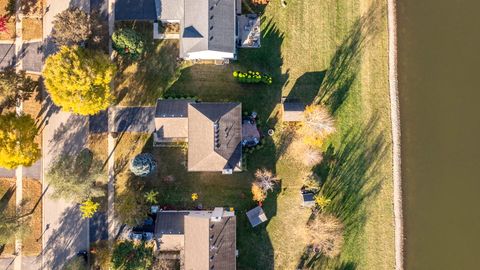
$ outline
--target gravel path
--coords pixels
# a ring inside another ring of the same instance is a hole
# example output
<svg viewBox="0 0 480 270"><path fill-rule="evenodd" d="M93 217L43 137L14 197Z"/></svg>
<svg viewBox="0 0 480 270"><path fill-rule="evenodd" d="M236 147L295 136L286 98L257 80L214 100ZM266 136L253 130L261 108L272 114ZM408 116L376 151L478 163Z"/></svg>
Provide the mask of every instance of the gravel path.
<svg viewBox="0 0 480 270"><path fill-rule="evenodd" d="M403 250L404 239L403 228L402 191L401 158L401 137L400 112L398 92L397 69L397 31L396 8L396 0L388 0L388 28L389 50L389 80L391 111L392 131L393 147L393 170L394 192L394 207L395 229L395 254L396 270L404 270L403 261L404 257Z"/></svg>

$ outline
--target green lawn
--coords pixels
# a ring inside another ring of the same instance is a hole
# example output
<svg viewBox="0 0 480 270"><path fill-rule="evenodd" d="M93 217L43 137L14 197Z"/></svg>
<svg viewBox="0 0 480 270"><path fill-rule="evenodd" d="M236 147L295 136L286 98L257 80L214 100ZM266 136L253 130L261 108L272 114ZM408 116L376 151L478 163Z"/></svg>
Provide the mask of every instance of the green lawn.
<svg viewBox="0 0 480 270"><path fill-rule="evenodd" d="M136 71L127 76L123 73L123 81L131 81L137 86L120 99L124 104L137 105L151 104L160 96L195 96L204 101L241 101L244 110L256 110L263 121L263 129L275 126L277 131L272 139L268 140L265 148L248 157L248 171L230 176L208 173L187 173L183 165L184 157L179 148L152 148L145 135L137 142L134 135L125 134L124 141L120 140L118 148L120 152L133 154L141 151L152 152L157 156L159 163L158 175L143 181L144 190L155 189L161 193L161 203L174 208L193 208L194 204L190 199L190 193L199 192L199 201L204 207L223 206L235 207L238 218L239 269L292 269L301 268L328 269L394 269L394 242L391 143L387 67L387 43L385 3L365 0L352 0L300 1L290 0L286 9L282 8L279 1L272 1L264 11L262 26L262 48L239 50L239 60L228 66L198 65L172 68L161 51L165 43L155 42L159 58L143 60L135 66L145 66L147 72ZM297 97L308 103L319 102L328 106L336 118L338 133L326 143L323 163L307 169L294 158L284 153L291 141L278 119L278 103L282 96ZM328 260L308 253L305 227L311 211L300 207L299 190L302 184L302 176L312 170L320 175L324 183L324 192L334 200L327 210L341 218L346 227L344 250L338 258ZM264 206L270 221L252 230L246 220L244 212L255 205L251 199L250 186L255 168L268 167L281 178L281 185L274 194L270 194ZM234 69L259 70L271 74L275 80L272 85L241 85L234 81L231 74ZM130 181L142 182L130 176L123 167L119 189ZM159 67L144 64L153 60ZM152 76L150 72L161 74L165 77ZM172 175L174 180L165 177Z"/></svg>

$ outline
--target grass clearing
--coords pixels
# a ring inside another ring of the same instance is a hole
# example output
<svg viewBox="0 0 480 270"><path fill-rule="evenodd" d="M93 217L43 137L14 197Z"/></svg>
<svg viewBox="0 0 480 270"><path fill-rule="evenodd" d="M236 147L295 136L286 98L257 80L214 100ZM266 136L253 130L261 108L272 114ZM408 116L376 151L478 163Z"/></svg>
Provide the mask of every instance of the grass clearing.
<svg viewBox="0 0 480 270"><path fill-rule="evenodd" d="M387 64L387 30L384 2L369 0L329 0L324 1L290 1L285 9L277 2L271 2L265 9L262 20L262 49L239 49L238 61L226 66L198 65L181 67L181 75L154 89L138 88L138 94L130 93L129 104L153 104L157 96L195 96L204 101L240 101L245 111L258 111L264 132L268 127L276 127L275 137L267 139L266 147L248 156L248 171L230 176L207 173L187 173L183 165L184 157L178 148L153 149L145 137L135 143L145 145L143 151L153 153L159 161L159 173L153 177L139 180L123 170L118 185L126 187L130 181L143 183L142 188L159 190L161 203L174 208L191 208L200 202L204 207L223 206L235 207L238 218L239 269L294 269L303 268L326 269L394 269L393 192L391 154L391 135ZM325 144L324 162L311 168L304 167L297 159L286 154L292 138L279 121L278 104L282 96L299 98L307 103L317 102L325 104L334 114L338 132ZM336 259L328 259L311 253L307 246L306 224L311 214L310 210L301 208L299 192L303 176L312 170L321 176L324 183L324 192L333 200L327 210L342 219L346 227L344 250ZM268 197L264 205L269 221L253 230L246 221L245 212L256 204L251 200L250 185L256 168L269 168L281 178L281 186ZM234 81L231 74L236 69L243 71L256 70L270 74L275 81L272 85L242 85ZM137 145L133 147L130 140L119 142L118 149L133 149L128 160L143 149ZM147 79L144 85L151 85L157 80L136 69L129 77ZM201 198L194 204L189 197L195 191ZM151 99L147 102L135 97L145 93ZM166 63L161 63L156 72L161 72ZM165 73L178 74L167 69ZM121 150L124 154L130 151Z"/></svg>

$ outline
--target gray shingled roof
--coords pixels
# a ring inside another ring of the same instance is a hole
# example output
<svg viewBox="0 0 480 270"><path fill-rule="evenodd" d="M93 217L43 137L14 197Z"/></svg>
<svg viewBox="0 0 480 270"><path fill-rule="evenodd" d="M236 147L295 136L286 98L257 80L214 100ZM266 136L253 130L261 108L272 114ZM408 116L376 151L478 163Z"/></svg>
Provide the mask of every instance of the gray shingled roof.
<svg viewBox="0 0 480 270"><path fill-rule="evenodd" d="M290 121L294 122L303 120L303 115L305 108L305 104L298 102L284 102L283 105L283 121Z"/></svg>
<svg viewBox="0 0 480 270"><path fill-rule="evenodd" d="M155 0L117 0L115 6L115 20L119 21L124 20L157 20L157 13L155 5Z"/></svg>
<svg viewBox="0 0 480 270"><path fill-rule="evenodd" d="M206 51L206 50L235 53L235 0L185 0L184 28L182 38L182 53L185 54L193 52Z"/></svg>
<svg viewBox="0 0 480 270"><path fill-rule="evenodd" d="M241 159L242 152L241 149L242 124L241 117L241 103L226 102L224 103L201 103L189 104L189 134L188 169L191 171L221 171L224 169L236 169Z"/></svg>
<svg viewBox="0 0 480 270"><path fill-rule="evenodd" d="M155 117L188 117L188 103L192 103L196 101L192 99L183 99L177 100L165 99L163 100L159 99L156 106Z"/></svg>
<svg viewBox="0 0 480 270"><path fill-rule="evenodd" d="M213 269L220 270L227 270L236 269L236 216L230 216L228 217L224 217L218 222L214 222L210 221L211 230L211 234L214 238L210 240L211 249L210 250L210 258L214 258L210 262L210 269L213 265Z"/></svg>
<svg viewBox="0 0 480 270"><path fill-rule="evenodd" d="M248 218L250 223L251 223L252 227L255 227L260 224L264 222L268 219L265 214L263 210L260 206L258 206L248 211L246 214Z"/></svg>
<svg viewBox="0 0 480 270"><path fill-rule="evenodd" d="M159 211L157 215L155 227L155 234L157 238L164 234L184 234L184 217L190 213L187 211Z"/></svg>
<svg viewBox="0 0 480 270"><path fill-rule="evenodd" d="M156 8L157 16L160 20L177 20L179 21L183 19L184 15L184 0L155 0L155 4Z"/></svg>

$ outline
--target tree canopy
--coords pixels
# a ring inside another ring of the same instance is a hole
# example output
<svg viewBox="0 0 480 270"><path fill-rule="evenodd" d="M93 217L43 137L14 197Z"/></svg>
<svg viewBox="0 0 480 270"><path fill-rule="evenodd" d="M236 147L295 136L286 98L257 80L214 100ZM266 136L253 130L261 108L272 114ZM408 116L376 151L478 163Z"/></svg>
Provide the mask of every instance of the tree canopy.
<svg viewBox="0 0 480 270"><path fill-rule="evenodd" d="M102 165L100 161L93 159L92 154L89 150L85 149L78 156L65 154L58 157L52 164L47 173L46 179L55 191L52 195L53 198L59 198L70 199L80 203L81 202L90 197L95 197L102 196L104 192L100 187L95 186L95 182L102 179Z"/></svg>
<svg viewBox="0 0 480 270"><path fill-rule="evenodd" d="M28 115L17 116L14 112L3 115L0 115L0 167L8 169L13 169L20 165L29 166L39 159L41 155L39 144L34 141L37 134L38 130L32 117Z"/></svg>
<svg viewBox="0 0 480 270"><path fill-rule="evenodd" d="M55 16L53 23L52 36L53 40L57 45L62 46L80 45L81 43L86 41L92 35L91 28L91 20L89 14L82 10L78 8L70 8L60 13Z"/></svg>
<svg viewBox="0 0 480 270"><path fill-rule="evenodd" d="M0 72L0 110L4 108L10 108L16 106L18 100L24 100L30 97L33 92L37 89L38 83L27 76L25 71L21 71L17 73L13 67L8 67L1 71Z"/></svg>
<svg viewBox="0 0 480 270"><path fill-rule="evenodd" d="M43 74L45 81L45 85L54 103L59 106L65 111L69 111L83 115L92 115L107 108L113 100L113 98L110 87L110 83L116 71L116 67L111 63L109 58L106 54L96 51L86 49L76 46L70 47L62 46L57 53L47 58Z"/></svg>
<svg viewBox="0 0 480 270"><path fill-rule="evenodd" d="M153 250L151 247L147 247L144 243L136 244L131 241L124 241L115 245L112 256L112 269L117 270L143 270L148 269L152 266L153 260Z"/></svg>

